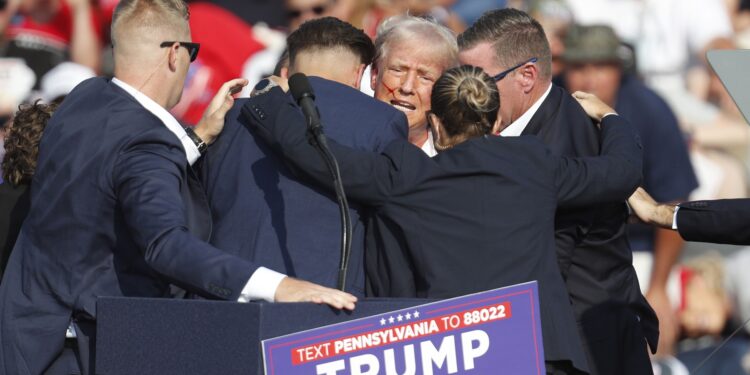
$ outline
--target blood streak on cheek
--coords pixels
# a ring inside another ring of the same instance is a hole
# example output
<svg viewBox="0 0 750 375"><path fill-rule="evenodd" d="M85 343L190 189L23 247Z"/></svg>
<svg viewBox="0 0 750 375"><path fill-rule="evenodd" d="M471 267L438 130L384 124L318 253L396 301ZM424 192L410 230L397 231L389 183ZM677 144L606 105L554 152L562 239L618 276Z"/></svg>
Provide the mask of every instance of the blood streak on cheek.
<svg viewBox="0 0 750 375"><path fill-rule="evenodd" d="M391 96L395 99L395 92L396 88L392 88L388 86L385 82L381 82L381 83L386 89Z"/></svg>

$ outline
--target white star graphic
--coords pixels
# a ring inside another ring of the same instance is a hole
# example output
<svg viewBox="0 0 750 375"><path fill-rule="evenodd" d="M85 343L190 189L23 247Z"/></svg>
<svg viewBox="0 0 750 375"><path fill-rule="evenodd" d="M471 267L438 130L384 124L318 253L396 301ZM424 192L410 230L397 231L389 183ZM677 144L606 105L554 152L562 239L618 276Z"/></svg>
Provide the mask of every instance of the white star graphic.
<svg viewBox="0 0 750 375"><path fill-rule="evenodd" d="M408 311L405 316L406 319L409 320L411 319L411 315Z"/></svg>
<svg viewBox="0 0 750 375"><path fill-rule="evenodd" d="M414 318L418 318L420 314L419 311L415 311L413 314Z"/></svg>
<svg viewBox="0 0 750 375"><path fill-rule="evenodd" d="M400 313L397 317L398 322L401 322L403 319L403 317Z"/></svg>
<svg viewBox="0 0 750 375"><path fill-rule="evenodd" d="M380 322L381 326L384 326L386 322L387 321L383 318L381 318Z"/></svg>
<svg viewBox="0 0 750 375"><path fill-rule="evenodd" d="M388 320L388 322L392 324L393 323L394 323L395 318L394 320L393 316L390 316Z"/></svg>

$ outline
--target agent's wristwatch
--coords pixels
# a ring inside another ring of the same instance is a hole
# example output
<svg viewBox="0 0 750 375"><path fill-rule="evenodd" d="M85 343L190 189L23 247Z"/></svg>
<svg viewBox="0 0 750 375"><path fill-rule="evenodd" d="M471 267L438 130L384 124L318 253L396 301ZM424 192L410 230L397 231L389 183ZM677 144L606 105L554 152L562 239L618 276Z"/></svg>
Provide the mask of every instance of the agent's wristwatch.
<svg viewBox="0 0 750 375"><path fill-rule="evenodd" d="M206 152L208 145L208 144L201 139L194 131L193 128L189 127L185 127L185 131L188 136L193 142L197 148L200 154L202 155Z"/></svg>
<svg viewBox="0 0 750 375"><path fill-rule="evenodd" d="M266 93L279 84L267 78L257 83L249 95L251 98L256 96L261 95Z"/></svg>

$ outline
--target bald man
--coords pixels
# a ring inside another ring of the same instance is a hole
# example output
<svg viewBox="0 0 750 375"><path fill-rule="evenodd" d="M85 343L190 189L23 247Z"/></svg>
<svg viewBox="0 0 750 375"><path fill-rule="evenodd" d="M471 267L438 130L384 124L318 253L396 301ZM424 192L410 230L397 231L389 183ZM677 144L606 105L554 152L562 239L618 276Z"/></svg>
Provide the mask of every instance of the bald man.
<svg viewBox="0 0 750 375"><path fill-rule="evenodd" d="M0 288L0 374L46 374L65 347L75 346L81 373L93 373L93 343L97 296L170 297L170 282L207 298L244 302L259 297L252 286L258 266L206 244L212 226L206 198L191 167L223 128L224 115L233 103L231 92L246 84L245 80L233 80L223 86L195 131L185 131L168 111L179 101L190 62L197 56L199 46L191 42L187 6L180 0L121 0L114 13L112 27L115 67L115 79L89 79L73 90L53 116L41 141L38 165L31 193L32 206L21 231ZM285 277L276 291L276 300L325 302L339 308L352 308L356 299L351 295ZM74 340L66 339L66 331L72 322Z"/></svg>

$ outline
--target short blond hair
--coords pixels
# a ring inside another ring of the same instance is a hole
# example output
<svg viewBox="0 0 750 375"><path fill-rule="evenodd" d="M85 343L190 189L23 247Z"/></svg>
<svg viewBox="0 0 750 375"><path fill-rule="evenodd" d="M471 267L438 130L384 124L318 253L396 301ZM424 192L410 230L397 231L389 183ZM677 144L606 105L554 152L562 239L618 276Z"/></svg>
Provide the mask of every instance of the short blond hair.
<svg viewBox="0 0 750 375"><path fill-rule="evenodd" d="M136 28L150 29L165 28L183 32L189 32L189 27L187 23L189 19L189 10L187 4L182 0L121 0L116 7L113 16L111 26L111 32L112 44L116 47L120 39L119 30L124 26L128 26L128 30L132 31L131 27Z"/></svg>

